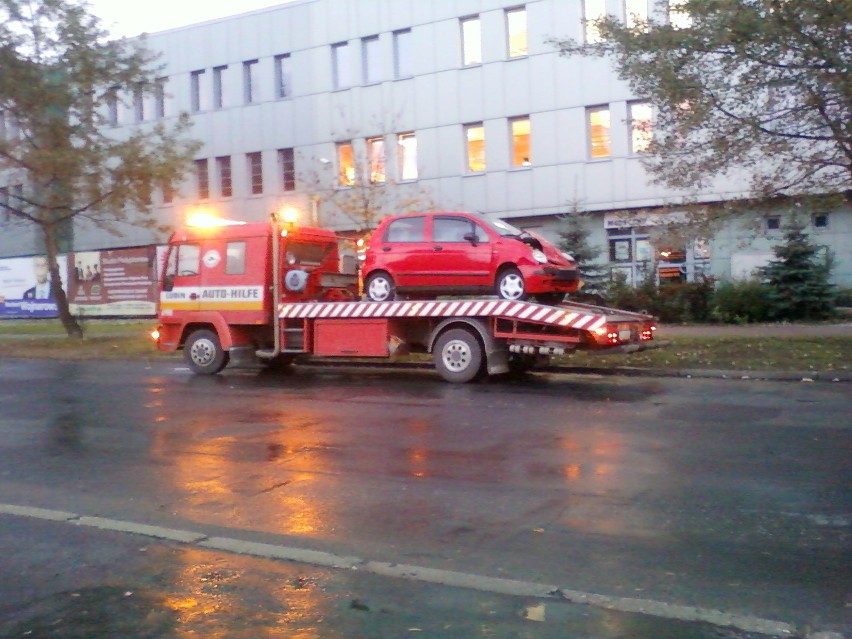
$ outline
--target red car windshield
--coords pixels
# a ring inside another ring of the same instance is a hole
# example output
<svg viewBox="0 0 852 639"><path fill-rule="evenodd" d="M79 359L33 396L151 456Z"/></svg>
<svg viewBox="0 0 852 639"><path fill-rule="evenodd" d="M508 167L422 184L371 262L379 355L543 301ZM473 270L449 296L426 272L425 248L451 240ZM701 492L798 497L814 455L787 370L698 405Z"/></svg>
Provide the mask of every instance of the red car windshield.
<svg viewBox="0 0 852 639"><path fill-rule="evenodd" d="M503 237L521 237L525 232L500 219L491 220L483 217L478 217L477 219Z"/></svg>

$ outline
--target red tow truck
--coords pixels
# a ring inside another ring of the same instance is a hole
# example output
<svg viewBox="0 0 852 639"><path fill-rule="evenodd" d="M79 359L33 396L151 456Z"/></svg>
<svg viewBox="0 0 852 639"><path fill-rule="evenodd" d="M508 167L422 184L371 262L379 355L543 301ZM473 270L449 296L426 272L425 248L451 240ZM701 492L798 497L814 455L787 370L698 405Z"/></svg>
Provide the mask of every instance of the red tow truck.
<svg viewBox="0 0 852 639"><path fill-rule="evenodd" d="M550 357L580 349L635 350L650 345L655 328L652 316L571 302L551 305L489 297L419 300L407 299L379 302L360 300L357 252L331 230L296 226L272 216L269 223L229 223L222 221L189 226L175 232L170 239L160 280L158 328L153 334L160 351L183 350L188 367L197 374L217 374L229 363L262 362L270 366L288 365L299 359L330 358L389 358L410 353L432 353L435 369L447 382L467 382L483 374L494 375L544 364Z"/></svg>

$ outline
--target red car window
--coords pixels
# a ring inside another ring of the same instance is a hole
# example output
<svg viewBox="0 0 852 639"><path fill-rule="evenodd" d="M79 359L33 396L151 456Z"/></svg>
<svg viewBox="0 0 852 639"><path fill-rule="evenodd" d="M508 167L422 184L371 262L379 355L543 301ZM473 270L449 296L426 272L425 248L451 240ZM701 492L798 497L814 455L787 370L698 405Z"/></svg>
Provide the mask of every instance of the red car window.
<svg viewBox="0 0 852 639"><path fill-rule="evenodd" d="M484 230L471 220L466 218L454 217L436 217L433 221L433 241L446 243L453 242L460 243L470 241L465 236L470 236L470 234L476 234L478 242L488 242L488 237Z"/></svg>
<svg viewBox="0 0 852 639"><path fill-rule="evenodd" d="M425 242L425 217L404 217L389 223L385 234L384 241L389 242Z"/></svg>

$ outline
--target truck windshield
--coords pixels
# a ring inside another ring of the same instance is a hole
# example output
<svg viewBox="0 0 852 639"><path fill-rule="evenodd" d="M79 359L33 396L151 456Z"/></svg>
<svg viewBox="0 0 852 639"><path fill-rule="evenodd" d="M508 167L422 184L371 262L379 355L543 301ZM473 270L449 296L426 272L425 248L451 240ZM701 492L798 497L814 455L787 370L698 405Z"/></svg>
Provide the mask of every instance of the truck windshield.
<svg viewBox="0 0 852 639"><path fill-rule="evenodd" d="M312 243L290 242L286 248L286 260L289 265L320 265L332 249L336 248L336 244L326 243Z"/></svg>

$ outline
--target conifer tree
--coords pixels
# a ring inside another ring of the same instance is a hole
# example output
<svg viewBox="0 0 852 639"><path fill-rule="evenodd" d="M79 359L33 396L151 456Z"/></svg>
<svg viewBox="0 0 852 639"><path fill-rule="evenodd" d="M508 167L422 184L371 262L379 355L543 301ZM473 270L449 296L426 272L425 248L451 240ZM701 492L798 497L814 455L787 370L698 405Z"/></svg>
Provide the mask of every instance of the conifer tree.
<svg viewBox="0 0 852 639"><path fill-rule="evenodd" d="M831 255L820 256L820 248L812 242L799 223L793 223L784 235L784 242L773 249L776 258L760 271L769 286L770 313L773 319L782 320L815 319L826 319L833 314L835 293L834 287L829 281L831 266Z"/></svg>
<svg viewBox="0 0 852 639"><path fill-rule="evenodd" d="M560 231L560 248L570 254L574 259L581 274L584 286L576 293L571 295L571 299L600 303L604 301L608 278L605 268L597 261L602 251L589 243L589 230L583 223L583 216L579 214L570 214L563 218L564 222Z"/></svg>

